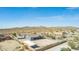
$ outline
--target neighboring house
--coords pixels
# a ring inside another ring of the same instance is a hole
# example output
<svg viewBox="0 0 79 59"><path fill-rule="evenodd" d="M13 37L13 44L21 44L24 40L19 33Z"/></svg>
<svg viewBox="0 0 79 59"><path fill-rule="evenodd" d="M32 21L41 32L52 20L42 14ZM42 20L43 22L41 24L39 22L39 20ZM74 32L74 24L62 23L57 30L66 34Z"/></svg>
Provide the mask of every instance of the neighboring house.
<svg viewBox="0 0 79 59"><path fill-rule="evenodd" d="M30 41L36 40L43 39L43 37L39 35L29 35L31 36L26 36L27 41L28 40L32 40Z"/></svg>
<svg viewBox="0 0 79 59"><path fill-rule="evenodd" d="M28 46L29 47L34 49L39 47L37 44L32 41L28 40L24 41L23 40L24 45Z"/></svg>
<svg viewBox="0 0 79 59"><path fill-rule="evenodd" d="M9 40L13 39L8 35L2 34L1 34L0 35L0 41Z"/></svg>
<svg viewBox="0 0 79 59"><path fill-rule="evenodd" d="M17 37L17 39L25 39L26 37L26 35L24 34L18 34Z"/></svg>
<svg viewBox="0 0 79 59"><path fill-rule="evenodd" d="M55 34L55 39L61 39L63 34L62 32L53 32L54 36Z"/></svg>
<svg viewBox="0 0 79 59"><path fill-rule="evenodd" d="M23 39L32 41L33 40L43 39L43 36L39 35L30 35L22 34L18 34L16 38L19 39Z"/></svg>
<svg viewBox="0 0 79 59"><path fill-rule="evenodd" d="M77 32L72 33L74 32L66 32L66 37L71 37L79 35Z"/></svg>
<svg viewBox="0 0 79 59"><path fill-rule="evenodd" d="M33 42L33 40L38 40L38 39L41 39L41 37L39 35L25 35L25 36L24 35L17 36L18 39L20 39L19 41L22 41L24 43L25 46L27 46L32 49L38 48L39 46L36 43ZM22 39L22 40L21 40Z"/></svg>
<svg viewBox="0 0 79 59"><path fill-rule="evenodd" d="M25 36L19 36L18 34L17 39L25 39Z"/></svg>

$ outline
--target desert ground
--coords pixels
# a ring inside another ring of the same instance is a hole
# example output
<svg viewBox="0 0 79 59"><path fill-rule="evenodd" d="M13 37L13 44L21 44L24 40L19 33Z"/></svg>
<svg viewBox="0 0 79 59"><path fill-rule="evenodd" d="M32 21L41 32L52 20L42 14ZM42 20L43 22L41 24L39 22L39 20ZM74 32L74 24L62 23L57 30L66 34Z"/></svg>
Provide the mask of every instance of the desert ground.
<svg viewBox="0 0 79 59"><path fill-rule="evenodd" d="M78 35L79 37L79 32L77 27L24 27L20 28L16 28L4 29L0 29L0 34L1 32L0 37L0 51L64 51L62 50L67 51L72 51L70 50L74 51L79 49L79 39ZM8 38L6 37L9 36L12 38L10 39L12 40L7 40L11 38Z"/></svg>

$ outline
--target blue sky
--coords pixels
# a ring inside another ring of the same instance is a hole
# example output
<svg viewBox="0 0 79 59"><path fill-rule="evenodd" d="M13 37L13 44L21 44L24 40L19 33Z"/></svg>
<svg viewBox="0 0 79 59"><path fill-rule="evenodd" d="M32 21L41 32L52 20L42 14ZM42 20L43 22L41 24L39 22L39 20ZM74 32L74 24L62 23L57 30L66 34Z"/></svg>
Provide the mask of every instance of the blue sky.
<svg viewBox="0 0 79 59"><path fill-rule="evenodd" d="M79 8L77 7L73 8L75 7L0 7L0 28L9 28L16 27L31 26L79 26Z"/></svg>

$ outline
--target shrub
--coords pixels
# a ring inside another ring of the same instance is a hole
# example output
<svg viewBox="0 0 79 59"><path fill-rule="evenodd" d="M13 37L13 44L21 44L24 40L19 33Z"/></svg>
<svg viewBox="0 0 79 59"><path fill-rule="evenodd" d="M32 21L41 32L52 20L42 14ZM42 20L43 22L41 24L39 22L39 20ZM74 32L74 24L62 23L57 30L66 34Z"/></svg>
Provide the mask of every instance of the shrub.
<svg viewBox="0 0 79 59"><path fill-rule="evenodd" d="M78 42L79 41L79 37L74 37L73 41L76 42Z"/></svg>
<svg viewBox="0 0 79 59"><path fill-rule="evenodd" d="M75 49L75 43L73 41L69 41L68 44L72 49Z"/></svg>
<svg viewBox="0 0 79 59"><path fill-rule="evenodd" d="M61 48L61 51L70 51L72 50L68 47L66 48Z"/></svg>
<svg viewBox="0 0 79 59"><path fill-rule="evenodd" d="M69 41L68 44L72 49L79 50L79 42L71 41Z"/></svg>
<svg viewBox="0 0 79 59"><path fill-rule="evenodd" d="M68 44L72 49L79 50L79 37L74 37L74 39L69 41Z"/></svg>
<svg viewBox="0 0 79 59"><path fill-rule="evenodd" d="M48 35L44 35L47 37L53 39L55 39L55 36L51 34L52 35L46 34Z"/></svg>
<svg viewBox="0 0 79 59"><path fill-rule="evenodd" d="M15 36L16 37L17 36L16 33L12 33L14 37Z"/></svg>

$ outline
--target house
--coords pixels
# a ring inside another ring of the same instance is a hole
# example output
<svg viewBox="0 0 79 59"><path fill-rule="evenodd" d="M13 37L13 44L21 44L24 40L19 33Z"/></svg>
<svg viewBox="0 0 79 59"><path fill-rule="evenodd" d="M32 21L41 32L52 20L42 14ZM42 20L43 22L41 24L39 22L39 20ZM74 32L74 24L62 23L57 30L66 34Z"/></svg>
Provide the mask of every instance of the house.
<svg viewBox="0 0 79 59"><path fill-rule="evenodd" d="M26 38L26 34L18 34L17 37L17 39L25 39Z"/></svg>
<svg viewBox="0 0 79 59"><path fill-rule="evenodd" d="M12 40L12 37L8 36L10 35L0 34L0 41L8 40Z"/></svg>
<svg viewBox="0 0 79 59"><path fill-rule="evenodd" d="M38 48L39 46L35 43L33 41L27 40L22 42L25 43L23 44L31 48L32 49Z"/></svg>
<svg viewBox="0 0 79 59"><path fill-rule="evenodd" d="M32 40L30 41L37 40L45 38L44 37L40 35L30 35L25 37L27 38L25 39Z"/></svg>
<svg viewBox="0 0 79 59"><path fill-rule="evenodd" d="M55 34L55 39L61 39L63 35L63 33L58 31L59 32L53 32L54 36Z"/></svg>

